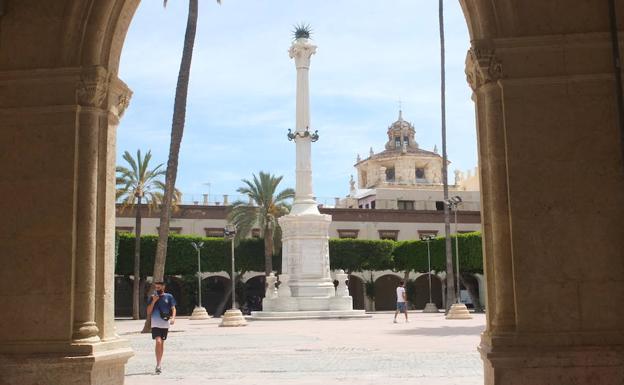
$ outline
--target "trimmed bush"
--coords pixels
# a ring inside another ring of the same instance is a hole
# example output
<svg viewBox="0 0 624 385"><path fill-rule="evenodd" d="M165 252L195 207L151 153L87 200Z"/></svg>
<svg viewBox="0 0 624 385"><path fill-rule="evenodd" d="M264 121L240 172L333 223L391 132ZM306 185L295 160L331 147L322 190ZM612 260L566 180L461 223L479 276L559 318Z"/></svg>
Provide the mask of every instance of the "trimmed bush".
<svg viewBox="0 0 624 385"><path fill-rule="evenodd" d="M348 272L368 270L386 270L427 272L427 243L421 240L396 242L385 240L329 239L329 252L332 269L342 269ZM197 270L197 253L190 242L203 242L201 253L201 266L203 272L231 271L231 246L229 240L221 238L212 238L184 235L171 235L169 239L165 275L194 275ZM261 238L242 239L235 249L237 272L264 271L264 244ZM483 273L481 233L476 233L459 234L460 266L462 272L471 273ZM116 275L131 275L133 270L134 234L122 233L117 236ZM157 235L143 235L141 239L141 276L151 275L157 241ZM437 238L431 241L431 266L433 271L444 271L446 267L444 248L444 238ZM273 267L278 273L281 269L281 252L273 256ZM455 253L455 236L453 236L453 253Z"/></svg>
<svg viewBox="0 0 624 385"><path fill-rule="evenodd" d="M425 241L416 240L414 241L403 241L397 242L394 251L394 269L398 271L412 270L423 273L428 272L427 245ZM460 271L468 273L483 273L482 245L481 232L472 232L474 233L459 234ZM445 237L440 237L430 241L431 267L433 271L441 272L446 270L445 243ZM452 235L452 247L453 257L455 261L455 244L457 237Z"/></svg>

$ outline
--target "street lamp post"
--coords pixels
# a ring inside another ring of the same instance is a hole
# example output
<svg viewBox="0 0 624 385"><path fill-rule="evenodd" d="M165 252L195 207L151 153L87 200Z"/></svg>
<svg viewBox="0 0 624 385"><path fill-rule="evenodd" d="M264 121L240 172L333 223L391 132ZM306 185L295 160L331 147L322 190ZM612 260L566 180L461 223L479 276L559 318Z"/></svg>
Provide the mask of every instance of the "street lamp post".
<svg viewBox="0 0 624 385"><path fill-rule="evenodd" d="M460 196L453 196L445 202L454 213L455 219L455 229L456 237L455 242L456 258L457 294L457 303L452 306L446 318L449 319L463 319L472 318L465 304L461 303L460 290L460 282L459 251L458 242L459 244L459 237L457 216L458 206L462 204L463 200Z"/></svg>
<svg viewBox="0 0 624 385"><path fill-rule="evenodd" d="M232 293L232 304L231 309L227 310L222 319L220 326L225 327L246 326L246 321L241 311L236 308L235 295L235 238L237 230L235 225L229 225L224 228L224 237L231 239L231 271Z"/></svg>
<svg viewBox="0 0 624 385"><path fill-rule="evenodd" d="M191 242L191 244L197 252L197 262L198 260L197 266L198 272L197 270L198 282L198 304L194 309L192 314L190 318L192 320L199 320L208 319L209 317L205 309L202 305L201 296L201 249L205 243L202 242Z"/></svg>
<svg viewBox="0 0 624 385"><path fill-rule="evenodd" d="M457 217L458 206L462 204L462 200L460 196L455 196L449 199L450 203L449 204L454 213L455 225L455 231L456 237L455 241L456 257L456 267L457 295L457 299L458 303L461 302L460 280L459 255L459 250L458 246L459 240L458 224Z"/></svg>
<svg viewBox="0 0 624 385"><path fill-rule="evenodd" d="M428 274L429 296L429 302L425 306L423 313L438 313L438 308L432 300L432 296L431 273L431 264L430 245L430 241L436 238L432 235L423 235L420 239L426 242L427 246L428 264Z"/></svg>

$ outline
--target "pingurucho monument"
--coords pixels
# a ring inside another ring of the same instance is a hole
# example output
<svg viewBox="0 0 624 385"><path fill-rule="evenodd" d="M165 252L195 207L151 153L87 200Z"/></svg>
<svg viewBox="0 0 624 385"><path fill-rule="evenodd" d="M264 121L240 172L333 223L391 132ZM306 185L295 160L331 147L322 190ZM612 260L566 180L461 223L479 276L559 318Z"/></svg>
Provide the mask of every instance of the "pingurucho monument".
<svg viewBox="0 0 624 385"><path fill-rule="evenodd" d="M263 311L252 313L253 318L264 319L366 317L364 310L354 310L346 282L348 277L343 271L339 271L334 275L339 284L336 288L330 270L328 232L332 216L320 213L313 194L311 152L312 143L318 140L318 133L310 129L309 76L310 61L317 48L310 39L310 30L308 26L297 26L295 30L295 38L289 50L289 55L295 62L297 76L296 89L296 124L294 133L289 129L288 139L296 143L296 191L291 213L278 219L282 230L282 272L277 289L275 276L267 276L267 289L263 304Z"/></svg>

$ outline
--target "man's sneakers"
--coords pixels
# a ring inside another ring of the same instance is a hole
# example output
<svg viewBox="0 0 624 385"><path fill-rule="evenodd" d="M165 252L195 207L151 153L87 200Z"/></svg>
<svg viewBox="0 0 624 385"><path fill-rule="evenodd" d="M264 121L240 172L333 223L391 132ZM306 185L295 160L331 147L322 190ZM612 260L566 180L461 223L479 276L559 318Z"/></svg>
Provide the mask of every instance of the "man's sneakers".
<svg viewBox="0 0 624 385"><path fill-rule="evenodd" d="M156 366L155 371L156 374L159 375L162 373L162 368L160 366Z"/></svg>
<svg viewBox="0 0 624 385"><path fill-rule="evenodd" d="M398 323L396 319L395 320L394 318L393 323L397 324L395 323Z"/></svg>

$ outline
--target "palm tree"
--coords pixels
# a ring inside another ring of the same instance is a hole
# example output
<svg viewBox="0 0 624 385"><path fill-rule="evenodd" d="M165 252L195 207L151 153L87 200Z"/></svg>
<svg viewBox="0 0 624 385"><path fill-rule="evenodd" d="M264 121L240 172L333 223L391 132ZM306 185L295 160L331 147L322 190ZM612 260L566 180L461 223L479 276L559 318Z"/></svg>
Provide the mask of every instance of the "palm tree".
<svg viewBox="0 0 624 385"><path fill-rule="evenodd" d="M295 194L294 189L288 188L276 194L277 188L283 177L278 177L261 171L258 178L254 173L252 182L243 178L244 186L237 189L239 193L246 195L250 198L250 202L234 201L228 219L237 226L237 235L238 239L248 236L255 224L259 224L264 242L265 266L265 272L267 276L273 271L272 260L276 245L281 245L281 231L277 219L288 213L290 208L286 200L294 198Z"/></svg>
<svg viewBox="0 0 624 385"><path fill-rule="evenodd" d="M455 297L453 261L452 249L450 231L450 209L448 203L448 163L446 143L446 116L445 93L445 50L444 23L443 0L439 0L439 20L440 42L441 64L441 117L442 147L443 161L442 170L444 205L445 235L446 274L446 286L447 290L446 299L446 312L455 301Z"/></svg>
<svg viewBox="0 0 624 385"><path fill-rule="evenodd" d="M190 72L198 18L198 0L189 0L189 9L181 61L176 88L172 121L170 148L166 171L164 196L161 211L157 245L152 276L154 282L163 281L169 232L169 224L176 181L180 147L185 125L186 109ZM142 333L148 333L150 329L150 318L147 317ZM165 8L168 0L163 0ZM222 0L216 0L219 5Z"/></svg>
<svg viewBox="0 0 624 385"><path fill-rule="evenodd" d="M195 40L198 16L198 0L189 0L189 9L181 61L175 94L171 133L170 147L165 178L164 197L161 212L157 247L155 256L153 276L153 281L163 281L164 272L169 231L169 222L177 175L179 152L185 124L187 98L192 58ZM167 0L163 0L163 6L167 6ZM217 4L221 4L221 0L217 0Z"/></svg>
<svg viewBox="0 0 624 385"><path fill-rule="evenodd" d="M117 186L116 199L122 203L121 211L133 205L136 212L135 237L134 271L133 292L133 304L132 313L133 319L139 319L140 261L141 217L142 204L147 204L150 209L159 205L162 200L162 192L164 188L164 184L160 178L165 174L162 163L150 170L151 151L147 152L143 159L140 150L137 150L136 159L127 151L124 152L123 157L129 167L118 166L116 169L118 175L116 180Z"/></svg>

